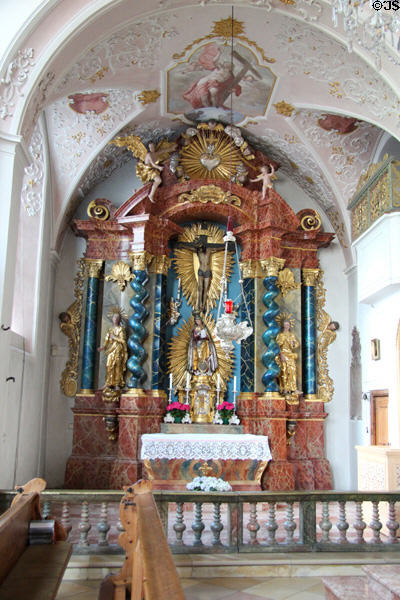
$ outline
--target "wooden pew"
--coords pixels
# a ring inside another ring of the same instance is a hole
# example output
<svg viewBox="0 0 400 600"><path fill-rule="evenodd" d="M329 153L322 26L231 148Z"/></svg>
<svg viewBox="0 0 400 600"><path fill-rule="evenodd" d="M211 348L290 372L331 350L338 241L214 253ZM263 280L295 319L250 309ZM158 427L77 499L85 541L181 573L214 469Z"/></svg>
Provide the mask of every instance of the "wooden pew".
<svg viewBox="0 0 400 600"><path fill-rule="evenodd" d="M158 512L152 493L151 483L147 481L140 481L132 486L124 488L125 494L120 503L120 520L125 530L119 537L119 543L124 549L126 553L125 561L120 572L109 579L114 587L113 594L109 597L115 600L125 600L127 596L132 600L184 600L184 595Z"/></svg>
<svg viewBox="0 0 400 600"><path fill-rule="evenodd" d="M57 525L55 531L55 542L51 544L28 545L30 521L41 519L40 508L40 492L46 487L46 482L41 479L35 479L18 488L10 508L0 516L0 600L53 600L57 593L64 572L72 551L72 545L66 541L66 534L61 525Z"/></svg>

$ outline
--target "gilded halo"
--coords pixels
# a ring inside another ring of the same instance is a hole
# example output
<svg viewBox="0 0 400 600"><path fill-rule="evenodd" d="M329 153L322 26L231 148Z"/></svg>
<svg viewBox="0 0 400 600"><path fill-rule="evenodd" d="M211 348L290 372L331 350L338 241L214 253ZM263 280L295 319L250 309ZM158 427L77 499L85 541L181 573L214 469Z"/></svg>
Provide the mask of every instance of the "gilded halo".
<svg viewBox="0 0 400 600"><path fill-rule="evenodd" d="M168 362L168 372L173 374L174 387L183 389L185 387L186 379L188 356L188 351L191 332L194 326L194 319L193 314L182 326L178 331L176 336L172 340L169 345ZM201 317L208 330L214 344L216 351L218 363L218 367L211 377L215 386L217 384L218 374L220 374L220 383L222 391L226 391L228 380L232 377L233 367L232 355L226 355L219 342L214 334L215 322L211 315Z"/></svg>

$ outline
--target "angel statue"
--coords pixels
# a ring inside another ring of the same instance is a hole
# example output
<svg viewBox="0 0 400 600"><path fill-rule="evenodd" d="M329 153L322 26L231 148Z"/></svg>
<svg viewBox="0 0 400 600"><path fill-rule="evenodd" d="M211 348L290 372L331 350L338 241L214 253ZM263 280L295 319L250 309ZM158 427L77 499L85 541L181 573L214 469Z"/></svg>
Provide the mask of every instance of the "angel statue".
<svg viewBox="0 0 400 600"><path fill-rule="evenodd" d="M143 183L153 182L150 192L148 196L151 202L154 202L154 196L157 189L162 182L160 174L164 167L157 163L165 161L176 148L176 142L170 142L166 139L161 140L156 147L153 142L149 142L149 149L148 151L139 136L131 135L124 137L118 137L109 142L120 147L127 147L138 160L136 171L136 175L140 178Z"/></svg>
<svg viewBox="0 0 400 600"><path fill-rule="evenodd" d="M104 350L107 356L106 365L106 379L105 384L106 388L124 387L125 383L124 375L126 370L126 364L128 357L126 337L126 333L125 328L121 324L122 316L120 307L113 307L108 316L112 319L113 326L108 329L103 346L98 348L99 353Z"/></svg>

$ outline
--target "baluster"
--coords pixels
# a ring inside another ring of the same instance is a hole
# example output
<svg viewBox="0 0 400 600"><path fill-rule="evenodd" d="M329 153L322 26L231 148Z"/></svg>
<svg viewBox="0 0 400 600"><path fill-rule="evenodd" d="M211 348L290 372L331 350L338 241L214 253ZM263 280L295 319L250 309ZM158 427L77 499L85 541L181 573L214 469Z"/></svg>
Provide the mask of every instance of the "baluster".
<svg viewBox="0 0 400 600"><path fill-rule="evenodd" d="M339 520L337 526L339 533L339 544L344 544L348 543L346 535L347 529L349 528L349 524L346 520L345 501L339 501Z"/></svg>
<svg viewBox="0 0 400 600"><path fill-rule="evenodd" d="M45 519L50 516L51 512L51 503L49 500L45 500L47 501L44 501L42 513L42 518Z"/></svg>
<svg viewBox="0 0 400 600"><path fill-rule="evenodd" d="M176 520L173 526L173 528L176 534L176 545L183 545L183 534L186 528L183 517L183 508L184 504L182 502L178 502L177 505Z"/></svg>
<svg viewBox="0 0 400 600"><path fill-rule="evenodd" d="M364 537L364 529L366 528L366 524L363 520L362 507L362 502L358 501L356 501L356 520L354 524L354 529L356 530L357 538L356 543L361 544L365 543Z"/></svg>
<svg viewBox="0 0 400 600"><path fill-rule="evenodd" d="M214 538L213 543L212 541L213 546L221 546L222 544L220 540L220 534L223 529L223 525L221 521L221 502L213 502L214 507L213 520L210 527L213 533Z"/></svg>
<svg viewBox="0 0 400 600"><path fill-rule="evenodd" d="M372 519L370 525L371 530L372 528L373 538L373 542L371 543L377 544L381 544L382 542L380 538L380 529L382 528L382 524L379 519L379 501L372 501Z"/></svg>
<svg viewBox="0 0 400 600"><path fill-rule="evenodd" d="M195 507L194 514L195 512L195 517L194 521L192 525L192 529L195 537L194 546L202 546L203 544L201 540L202 532L205 527L204 523L202 521L202 502L195 502Z"/></svg>
<svg viewBox="0 0 400 600"><path fill-rule="evenodd" d="M61 522L66 532L68 537L70 532L72 528L72 525L70 519L69 507L68 502L63 502L62 507Z"/></svg>
<svg viewBox="0 0 400 600"><path fill-rule="evenodd" d="M250 545L258 545L259 543L257 539L257 533L260 528L260 525L257 520L257 503L250 503L250 519L247 525L247 529L249 530L250 534Z"/></svg>
<svg viewBox="0 0 400 600"><path fill-rule="evenodd" d="M80 532L80 538L78 546L85 546L83 547L89 546L88 537L88 533L91 528L89 521L89 510L87 501L83 501L82 504L81 516L81 520L78 528Z"/></svg>
<svg viewBox="0 0 400 600"><path fill-rule="evenodd" d="M286 537L285 544L293 544L294 542L293 540L294 532L296 528L296 524L294 520L293 502L288 502L286 510L286 519L284 523L284 528L286 531Z"/></svg>
<svg viewBox="0 0 400 600"><path fill-rule="evenodd" d="M107 520L108 513L107 508L107 503L103 502L101 505L100 520L97 526L98 531L99 535L98 545L104 547L109 545L107 539L107 534L110 529L110 525Z"/></svg>
<svg viewBox="0 0 400 600"><path fill-rule="evenodd" d="M268 537L267 542L272 545L276 544L275 535L277 528L278 530L278 525L275 518L275 503L271 502L269 504L268 516L268 520L266 524L267 533Z"/></svg>
<svg viewBox="0 0 400 600"><path fill-rule="evenodd" d="M393 544L398 543L397 534L397 530L400 526L396 519L395 506L395 501L389 501L389 511L388 520L386 524L388 529L390 533L390 537L387 543Z"/></svg>
<svg viewBox="0 0 400 600"><path fill-rule="evenodd" d="M329 518L329 502L323 500L322 505L322 518L319 524L319 526L322 532L322 537L321 541L329 543L330 539L330 531L332 527L332 524Z"/></svg>

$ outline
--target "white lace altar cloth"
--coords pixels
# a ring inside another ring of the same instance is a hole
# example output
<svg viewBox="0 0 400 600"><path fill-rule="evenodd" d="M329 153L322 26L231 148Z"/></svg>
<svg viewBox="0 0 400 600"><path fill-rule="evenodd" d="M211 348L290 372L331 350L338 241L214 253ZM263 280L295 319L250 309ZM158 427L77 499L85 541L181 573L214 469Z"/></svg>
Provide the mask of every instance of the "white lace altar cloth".
<svg viewBox="0 0 400 600"><path fill-rule="evenodd" d="M250 459L268 461L272 458L269 447L267 436L258 436L249 434L160 434L142 434L141 459L183 459L187 460L196 459L208 460L213 459L231 460L238 459L243 460Z"/></svg>

